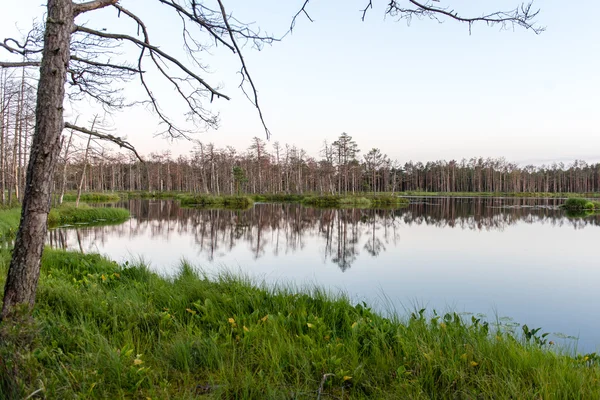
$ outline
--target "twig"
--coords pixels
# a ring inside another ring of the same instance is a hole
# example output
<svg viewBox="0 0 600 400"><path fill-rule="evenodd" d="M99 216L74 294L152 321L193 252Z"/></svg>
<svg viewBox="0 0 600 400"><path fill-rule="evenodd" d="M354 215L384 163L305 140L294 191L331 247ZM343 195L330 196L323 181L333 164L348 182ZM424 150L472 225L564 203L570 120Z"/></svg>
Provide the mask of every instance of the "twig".
<svg viewBox="0 0 600 400"><path fill-rule="evenodd" d="M322 392L327 379L332 376L335 376L335 374L331 373L326 373L328 374L324 374L321 381L319 386L317 400L320 400L321 398Z"/></svg>

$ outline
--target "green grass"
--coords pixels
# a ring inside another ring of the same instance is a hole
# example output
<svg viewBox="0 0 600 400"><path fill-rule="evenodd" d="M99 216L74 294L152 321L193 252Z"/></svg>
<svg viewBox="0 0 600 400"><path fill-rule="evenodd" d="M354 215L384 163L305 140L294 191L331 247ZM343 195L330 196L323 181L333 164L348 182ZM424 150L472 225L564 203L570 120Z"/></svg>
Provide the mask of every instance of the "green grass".
<svg viewBox="0 0 600 400"><path fill-rule="evenodd" d="M183 195L189 195L189 192L165 191L155 191L151 192L145 191L130 191L128 192L123 192L122 195L127 198L134 199L176 199Z"/></svg>
<svg viewBox="0 0 600 400"><path fill-rule="evenodd" d="M91 207L85 204L81 204L77 207L70 203L66 203L51 210L48 216L48 224L50 227L58 225L78 223L85 223L108 222L123 221L129 218L130 214L127 209L110 207Z"/></svg>
<svg viewBox="0 0 600 400"><path fill-rule="evenodd" d="M600 202L596 201L591 201L587 199L583 198L578 198L572 197L567 199L567 200L561 207L569 211L600 211Z"/></svg>
<svg viewBox="0 0 600 400"><path fill-rule="evenodd" d="M405 206L410 203L408 200L400 197L389 195L374 195L359 196L324 195L320 196L310 196L303 199L301 203L307 206L325 208L344 208L348 207L355 208L363 208L398 207Z"/></svg>
<svg viewBox="0 0 600 400"><path fill-rule="evenodd" d="M281 193L277 194L258 194L249 196L256 202L288 202L299 203L303 201L308 196L303 194L288 194Z"/></svg>
<svg viewBox="0 0 600 400"><path fill-rule="evenodd" d="M371 207L388 207L405 206L409 204L409 200L396 196L382 194L379 194L366 197L371 201Z"/></svg>
<svg viewBox="0 0 600 400"><path fill-rule="evenodd" d="M66 203L56 208L52 208L48 216L48 225L51 227L64 224L81 223L106 223L123 221L129 218L130 214L128 210L121 208L114 208L92 207L82 203L77 209L73 204ZM9 239L14 238L20 222L21 208L11 208L13 209L0 210L0 239Z"/></svg>
<svg viewBox="0 0 600 400"><path fill-rule="evenodd" d="M197 195L181 195L177 198L180 200L182 206L206 208L220 208L243 209L251 207L254 203L251 197L245 196L219 196Z"/></svg>
<svg viewBox="0 0 600 400"><path fill-rule="evenodd" d="M18 227L20 222L21 210L20 208L14 208L10 209L6 209L0 210L0 239L9 239L15 236Z"/></svg>
<svg viewBox="0 0 600 400"><path fill-rule="evenodd" d="M321 196L314 195L316 196L309 196L302 200L302 204L307 206L328 208L333 207L370 207L371 203L366 197L356 196L327 195L319 195Z"/></svg>
<svg viewBox="0 0 600 400"><path fill-rule="evenodd" d="M114 202L118 201L122 198L118 194L114 193L82 193L80 199L81 202L90 202L97 203ZM77 193L66 193L63 197L63 201L68 202L75 202L77 197Z"/></svg>
<svg viewBox="0 0 600 400"><path fill-rule="evenodd" d="M600 398L598 357L593 354L574 357L552 351L537 332L528 330L524 336L497 330L477 319L466 322L454 313L429 317L419 311L403 320L397 317L383 318L364 305L353 305L342 295L335 296L317 288L302 290L291 287L268 288L230 275L222 275L208 279L184 263L177 276L167 279L154 274L142 265L118 265L99 256L47 250L44 256L34 318L19 325L5 324L2 328L3 339L0 343L0 398L25 398L36 391L43 398L78 398L193 399L199 397L221 399L294 399L336 398L345 399L365 398L414 399L448 398L473 399L543 398L586 399ZM5 278L8 254L0 252L0 280Z"/></svg>

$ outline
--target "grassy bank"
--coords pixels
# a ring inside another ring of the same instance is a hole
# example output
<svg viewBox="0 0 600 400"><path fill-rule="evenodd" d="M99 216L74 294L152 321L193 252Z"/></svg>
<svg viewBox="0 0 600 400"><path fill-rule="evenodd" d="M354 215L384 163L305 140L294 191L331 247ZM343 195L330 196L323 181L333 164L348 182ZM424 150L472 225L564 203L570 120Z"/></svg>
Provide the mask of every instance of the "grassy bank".
<svg viewBox="0 0 600 400"><path fill-rule="evenodd" d="M586 199L580 198L572 198L574 197L568 199L561 207L569 211L590 211L595 212L600 211L600 202L596 201L590 201Z"/></svg>
<svg viewBox="0 0 600 400"><path fill-rule="evenodd" d="M48 225L52 227L65 224L82 223L95 223L116 222L123 221L129 218L130 214L128 210L121 208L113 208L93 207L83 204L76 208L73 204L66 203L51 210L48 216ZM19 225L21 212L20 208L11 208L13 209L0 210L0 239L11 238L15 235Z"/></svg>
<svg viewBox="0 0 600 400"><path fill-rule="evenodd" d="M109 222L123 221L129 218L130 214L128 210L123 208L109 207L91 207L85 204L81 204L76 208L74 204L66 203L51 210L48 216L48 223L50 227L63 224L84 223Z"/></svg>
<svg viewBox="0 0 600 400"><path fill-rule="evenodd" d="M298 203L303 201L308 196L304 194L289 194L282 193L278 194L257 194L249 196L256 202L267 202Z"/></svg>
<svg viewBox="0 0 600 400"><path fill-rule="evenodd" d="M188 195L189 197L190 193L188 192L164 191L155 191L151 192L145 191L131 191L127 192L122 192L123 197L131 199L176 199L181 196Z"/></svg>
<svg viewBox="0 0 600 400"><path fill-rule="evenodd" d="M194 195L181 195L177 198L180 200L182 206L208 208L226 208L245 209L252 206L254 202L249 196L230 196L226 195L222 196Z"/></svg>
<svg viewBox="0 0 600 400"><path fill-rule="evenodd" d="M456 313L429 318L418 312L404 320L379 316L364 305L353 306L345 297L333 296L314 288L300 293L289 288L269 289L226 275L209 280L184 264L176 277L168 280L150 272L142 265L118 265L99 256L47 250L44 256L34 319L20 326L3 326L0 344L0 398L25 398L35 392L46 398L150 398L154 399L233 398L255 399L271 398L338 399L359 398L600 398L598 358L594 355L572 357L551 352L541 336L534 334L515 336L475 319L466 324ZM5 278L8 256L0 252L0 280Z"/></svg>
<svg viewBox="0 0 600 400"><path fill-rule="evenodd" d="M310 196L303 199L301 203L307 206L329 208L329 207L340 208L346 207L369 208L377 208L381 207L385 208L390 207L399 207L408 205L409 201L407 199L395 196L387 195L346 196L330 195L326 195L322 196Z"/></svg>
<svg viewBox="0 0 600 400"><path fill-rule="evenodd" d="M101 203L114 202L118 201L122 198L118 194L114 193L82 193L80 197L80 201L83 202ZM77 198L77 193L66 193L63 197L63 202L75 202Z"/></svg>

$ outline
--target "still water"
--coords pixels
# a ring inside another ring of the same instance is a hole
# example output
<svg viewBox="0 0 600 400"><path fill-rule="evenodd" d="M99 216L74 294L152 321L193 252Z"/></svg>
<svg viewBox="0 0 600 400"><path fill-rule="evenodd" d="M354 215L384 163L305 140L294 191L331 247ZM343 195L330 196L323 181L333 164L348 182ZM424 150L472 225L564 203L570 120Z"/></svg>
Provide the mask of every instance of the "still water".
<svg viewBox="0 0 600 400"><path fill-rule="evenodd" d="M247 211L181 209L175 201L151 200L131 200L118 205L130 209L132 218L121 225L54 229L47 240L54 247L106 254L109 258L120 261L142 258L156 271L166 275L176 273L181 260L185 259L208 272L229 271L240 272L266 282L292 282L299 286L316 284L334 290L343 290L355 301L365 301L382 310L394 308L401 314L420 308L431 310L484 314L490 322L511 320L552 334L551 339L584 353L600 349L600 320L597 308L600 303L599 217L569 218L556 206L564 200L541 199L458 198L412 198L410 206L399 210L325 209L306 208L296 204L257 204Z"/></svg>

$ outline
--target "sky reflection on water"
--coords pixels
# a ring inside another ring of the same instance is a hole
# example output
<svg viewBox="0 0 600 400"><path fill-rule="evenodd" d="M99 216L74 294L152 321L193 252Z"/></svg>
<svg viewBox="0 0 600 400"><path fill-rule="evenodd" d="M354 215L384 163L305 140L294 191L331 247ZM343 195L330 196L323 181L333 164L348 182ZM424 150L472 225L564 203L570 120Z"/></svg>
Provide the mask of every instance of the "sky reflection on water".
<svg viewBox="0 0 600 400"><path fill-rule="evenodd" d="M130 208L133 217L122 225L55 229L49 233L51 246L106 254L119 262L142 256L155 270L165 274L173 274L183 258L209 272L225 269L242 272L269 282L294 282L299 285L314 284L346 291L357 301L364 300L381 308L391 305L403 313L405 308L426 307L430 310L483 313L491 320L504 315L542 330L580 337L578 344L580 351L594 351L600 347L599 323L595 309L600 299L597 283L600 279L600 264L596 256L600 225L599 217L572 219L556 208L563 200L466 198L413 199L410 207L398 210L322 209L305 208L295 204L258 204L246 211L184 209L173 201L131 200L121 205Z"/></svg>

